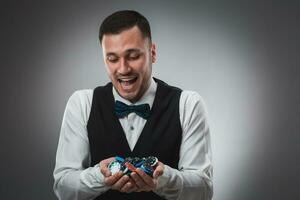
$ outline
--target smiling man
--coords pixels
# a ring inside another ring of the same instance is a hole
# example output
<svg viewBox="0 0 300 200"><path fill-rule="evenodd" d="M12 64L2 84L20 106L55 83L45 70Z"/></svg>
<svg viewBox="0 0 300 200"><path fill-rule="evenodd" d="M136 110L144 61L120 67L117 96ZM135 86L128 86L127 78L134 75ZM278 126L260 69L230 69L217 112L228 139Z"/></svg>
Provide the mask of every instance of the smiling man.
<svg viewBox="0 0 300 200"><path fill-rule="evenodd" d="M56 163L54 174L54 191L59 199L111 199L179 199L192 200L211 199L213 193L210 136L205 109L200 96L195 92L182 90L166 83L152 76L152 65L156 59L156 48L152 41L149 23L146 18L137 12L124 10L116 12L106 18L101 25L99 37L103 52L104 61L111 82L104 86L100 86L92 90L78 90L70 98L67 104L63 119L57 152ZM151 177L140 168L133 169L129 166L132 171L129 175L121 170L116 173L112 173L109 168L109 164L116 160L116 155L124 157L141 157L154 156L159 160Z"/></svg>
<svg viewBox="0 0 300 200"><path fill-rule="evenodd" d="M107 69L108 73L113 85L119 94L119 95L128 100L134 103L141 98L141 97L149 87L151 82L152 64L155 60L155 45L151 43L150 38L143 36L140 30L137 25L136 25L126 30L125 30L118 34L106 34L101 36L104 59Z"/></svg>

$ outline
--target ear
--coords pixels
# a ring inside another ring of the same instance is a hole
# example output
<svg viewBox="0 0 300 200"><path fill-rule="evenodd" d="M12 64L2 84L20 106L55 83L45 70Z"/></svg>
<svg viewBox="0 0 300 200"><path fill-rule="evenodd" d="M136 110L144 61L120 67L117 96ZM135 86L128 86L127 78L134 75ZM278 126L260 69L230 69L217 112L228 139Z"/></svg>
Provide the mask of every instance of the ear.
<svg viewBox="0 0 300 200"><path fill-rule="evenodd" d="M151 59L152 63L155 63L156 59L156 46L153 42L151 45Z"/></svg>

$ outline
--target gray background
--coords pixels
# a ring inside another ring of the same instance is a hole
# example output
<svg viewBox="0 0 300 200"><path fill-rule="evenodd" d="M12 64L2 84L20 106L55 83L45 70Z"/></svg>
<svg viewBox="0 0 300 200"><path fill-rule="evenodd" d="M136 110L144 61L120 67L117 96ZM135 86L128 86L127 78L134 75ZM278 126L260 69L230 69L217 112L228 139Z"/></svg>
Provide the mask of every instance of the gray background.
<svg viewBox="0 0 300 200"><path fill-rule="evenodd" d="M52 173L55 162L55 156L61 122L66 103L70 95L76 90L86 88L93 88L108 81L97 36L100 22L109 14L120 9L135 9L145 15L151 23L154 41L157 45L157 62L154 66L154 75L169 83L182 88L199 92L206 102L211 130L214 167L215 200L292 199L300 199L299 190L299 110L299 56L300 49L299 4L295 1L250 1L246 2L188 1L177 2L171 1L76 1L1 1L0 7L1 23L0 44L1 68L1 164L0 199L55 199L52 189L53 180Z"/></svg>

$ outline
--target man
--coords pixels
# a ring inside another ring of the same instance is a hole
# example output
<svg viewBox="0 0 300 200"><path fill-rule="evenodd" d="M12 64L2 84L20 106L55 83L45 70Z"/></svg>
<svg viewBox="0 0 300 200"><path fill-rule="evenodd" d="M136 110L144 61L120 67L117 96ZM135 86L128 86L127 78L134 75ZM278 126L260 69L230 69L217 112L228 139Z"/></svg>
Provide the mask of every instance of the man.
<svg viewBox="0 0 300 200"><path fill-rule="evenodd" d="M107 17L101 25L99 36L103 51L104 60L111 83L92 90L84 90L76 91L70 98L67 104L63 119L57 152L56 163L54 174L54 191L59 199L147 199L212 199L212 165L211 160L210 137L205 110L201 98L196 92L186 91L170 86L158 79L152 77L152 64L156 59L156 48L152 42L150 27L146 18L134 11L119 11ZM151 177L138 168L129 175L124 175L121 171L112 175L108 167L109 163L114 161L116 155L126 157L138 157L155 156L160 160Z"/></svg>

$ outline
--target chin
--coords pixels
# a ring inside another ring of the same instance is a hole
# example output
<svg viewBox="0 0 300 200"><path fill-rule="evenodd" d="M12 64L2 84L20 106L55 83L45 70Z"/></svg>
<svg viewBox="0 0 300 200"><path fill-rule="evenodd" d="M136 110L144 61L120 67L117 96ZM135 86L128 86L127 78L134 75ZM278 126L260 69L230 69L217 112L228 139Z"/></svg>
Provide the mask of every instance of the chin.
<svg viewBox="0 0 300 200"><path fill-rule="evenodd" d="M118 92L120 96L124 98L125 99L129 100L134 99L135 95L131 93L125 92L121 90L119 90L117 89Z"/></svg>

